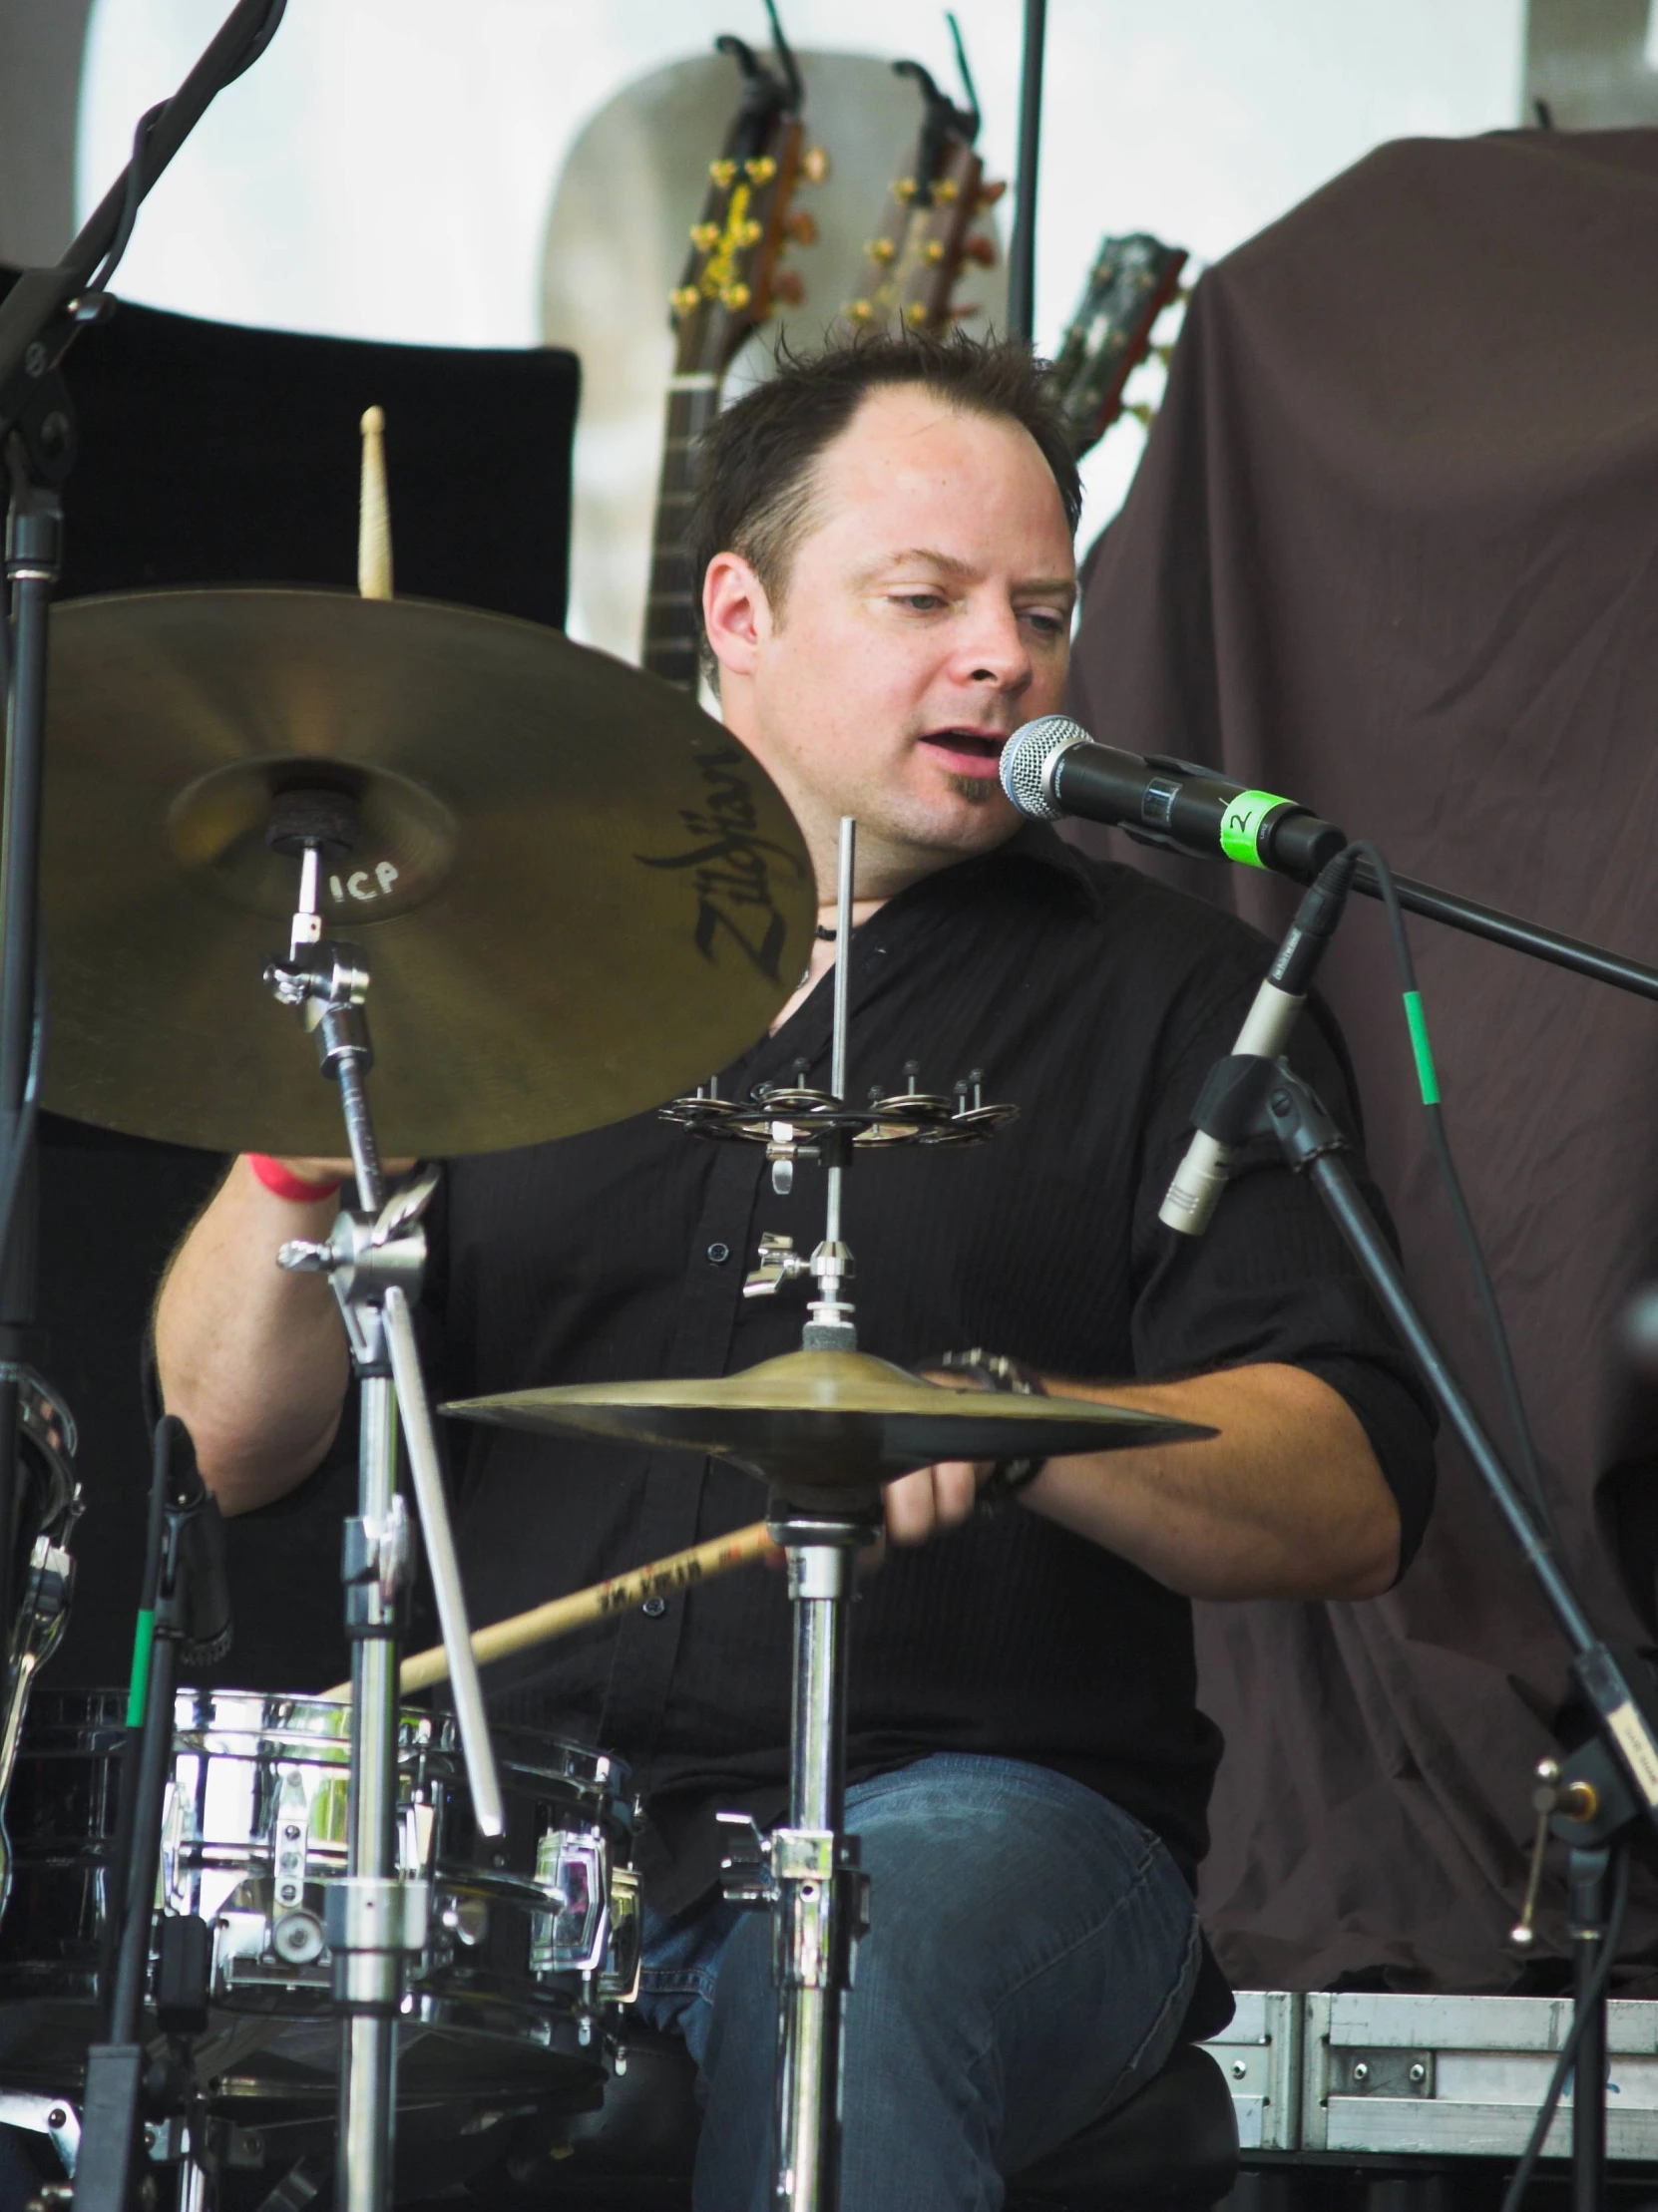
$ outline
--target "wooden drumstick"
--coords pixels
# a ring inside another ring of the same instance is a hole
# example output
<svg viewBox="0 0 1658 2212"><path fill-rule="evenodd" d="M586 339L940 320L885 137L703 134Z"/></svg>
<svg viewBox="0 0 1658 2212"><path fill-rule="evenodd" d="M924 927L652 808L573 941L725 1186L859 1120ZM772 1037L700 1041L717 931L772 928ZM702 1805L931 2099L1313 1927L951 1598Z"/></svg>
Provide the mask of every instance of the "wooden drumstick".
<svg viewBox="0 0 1658 2212"><path fill-rule="evenodd" d="M537 1647L658 1595L663 1595L760 1559L776 1550L762 1522L723 1536L473 1632L470 1642L477 1661L482 1664ZM400 1666L400 1692L406 1694L448 1678L449 1669L442 1646L410 1656ZM351 1692L347 1682L320 1693L325 1697L344 1698Z"/></svg>
<svg viewBox="0 0 1658 2212"><path fill-rule="evenodd" d="M388 600L393 596L391 536L384 448L385 415L380 406L372 406L363 414L360 425L362 437L359 522L358 584L362 598Z"/></svg>

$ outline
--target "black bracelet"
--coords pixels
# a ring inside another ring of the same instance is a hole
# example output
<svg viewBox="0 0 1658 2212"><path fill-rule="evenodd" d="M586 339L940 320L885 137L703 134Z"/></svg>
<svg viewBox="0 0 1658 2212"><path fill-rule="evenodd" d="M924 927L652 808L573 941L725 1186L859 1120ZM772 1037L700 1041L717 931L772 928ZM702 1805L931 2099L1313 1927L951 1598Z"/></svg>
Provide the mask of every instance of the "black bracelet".
<svg viewBox="0 0 1658 2212"><path fill-rule="evenodd" d="M963 1352L948 1352L929 1364L953 1372L971 1375L981 1388L1004 1394L1046 1395L1040 1376L1025 1362L977 1347ZM1000 1512L1016 1495L1036 1480L1046 1463L1043 1457L1024 1455L997 1461L978 1493L978 1511L986 1517Z"/></svg>

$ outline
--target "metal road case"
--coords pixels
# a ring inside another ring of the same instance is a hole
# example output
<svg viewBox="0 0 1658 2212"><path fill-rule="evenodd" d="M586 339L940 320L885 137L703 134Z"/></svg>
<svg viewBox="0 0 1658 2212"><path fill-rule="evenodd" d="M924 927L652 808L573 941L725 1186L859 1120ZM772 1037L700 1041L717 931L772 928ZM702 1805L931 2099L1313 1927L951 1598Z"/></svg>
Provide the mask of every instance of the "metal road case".
<svg viewBox="0 0 1658 2212"><path fill-rule="evenodd" d="M1303 1997L1288 1992L1238 1992L1235 2016L1227 2030L1203 2045L1223 2068L1231 2088L1242 2150L1280 2150L1299 2148L1303 2078Z"/></svg>
<svg viewBox="0 0 1658 2212"><path fill-rule="evenodd" d="M1514 2157L1523 2149L1572 2017L1570 1999L1323 1994L1288 2001L1300 2004L1303 2080L1298 2147L1306 2151ZM1613 2161L1658 2161L1658 2003L1615 2000L1609 2008L1608 2154ZM1570 2154L1571 2110L1569 2089L1544 2147L1551 2157ZM1239 2019L1262 1998L1240 1996ZM1211 2046L1224 2066L1229 2058L1224 2046Z"/></svg>

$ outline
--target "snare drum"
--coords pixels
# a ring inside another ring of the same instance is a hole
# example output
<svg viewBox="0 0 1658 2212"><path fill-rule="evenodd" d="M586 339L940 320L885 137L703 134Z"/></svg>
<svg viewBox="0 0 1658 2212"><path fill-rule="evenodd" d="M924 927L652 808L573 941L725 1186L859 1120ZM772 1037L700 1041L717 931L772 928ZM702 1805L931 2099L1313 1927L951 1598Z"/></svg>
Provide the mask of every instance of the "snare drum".
<svg viewBox="0 0 1658 2212"><path fill-rule="evenodd" d="M478 1835L452 1718L406 1710L399 1729L399 1871L431 1881L429 1939L409 1969L399 2058L399 2102L512 2097L590 2099L603 2075L602 2029L636 1991L640 1943L639 1885L629 1866L632 1818L622 1762L522 1726L493 1730L508 1820L502 1839ZM338 2095L339 2039L323 1926L323 1885L345 1873L351 1709L337 1700L216 1689L179 1691L158 1892L161 1913L202 1915L213 1928L209 2031L196 2043L197 2072L214 2108L329 2103ZM37 1691L7 1806L15 1854L15 1892L0 1929L0 2081L69 2092L80 2077L92 2031L96 1969L108 1900L126 1694Z"/></svg>

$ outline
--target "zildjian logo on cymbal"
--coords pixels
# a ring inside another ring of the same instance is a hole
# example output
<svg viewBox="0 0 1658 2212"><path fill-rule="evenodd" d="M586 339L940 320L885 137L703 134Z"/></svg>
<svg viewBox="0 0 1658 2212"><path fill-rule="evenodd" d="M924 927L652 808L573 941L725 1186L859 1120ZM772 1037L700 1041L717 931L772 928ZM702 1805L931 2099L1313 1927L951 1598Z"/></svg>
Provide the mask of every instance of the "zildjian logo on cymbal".
<svg viewBox="0 0 1658 2212"><path fill-rule="evenodd" d="M698 902L695 943L704 956L712 957L718 932L727 931L756 969L775 982L788 922L773 900L769 860L795 861L786 848L760 836L750 784L741 772L749 761L736 745L714 752L697 752L697 767L709 786L703 807L679 809L679 819L698 844L687 852L666 857L632 856L640 865L654 869L694 869L693 885Z"/></svg>

